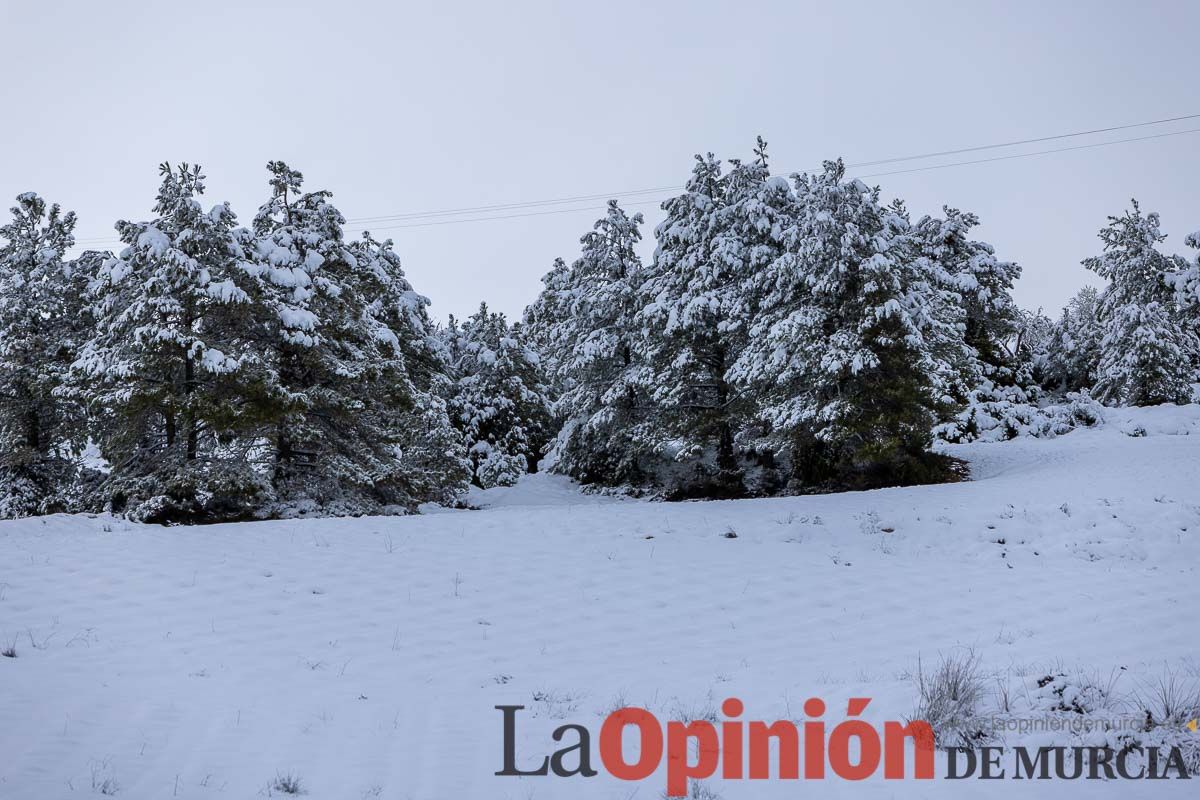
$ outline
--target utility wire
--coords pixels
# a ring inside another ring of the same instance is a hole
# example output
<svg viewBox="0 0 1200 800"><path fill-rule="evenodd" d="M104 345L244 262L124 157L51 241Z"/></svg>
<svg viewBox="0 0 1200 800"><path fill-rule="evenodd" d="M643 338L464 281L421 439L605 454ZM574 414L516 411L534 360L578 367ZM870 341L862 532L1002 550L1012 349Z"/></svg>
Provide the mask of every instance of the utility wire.
<svg viewBox="0 0 1200 800"><path fill-rule="evenodd" d="M614 192L521 202L395 214L347 219L347 223L370 222L407 219L504 210L545 205L555 205L579 201L611 198L681 190L681 185L671 185ZM1200 113L1162 119L1027 139L869 161L846 164L848 169L873 166L945 156L962 154L1104 133L1194 119L1200 119ZM795 170L779 174L820 171L820 166L806 170Z"/></svg>
<svg viewBox="0 0 1200 800"><path fill-rule="evenodd" d="M541 216L596 210L590 202L617 197L631 197L680 191L683 187L672 185L615 192L590 194L524 202L497 204L346 219L347 223L361 229L390 230ZM848 164L847 169L881 165L1037 143L1200 118L1200 113L1162 119L1027 139ZM1158 139L1200 132L1200 127L1186 130L994 157L865 174L857 177L866 178L904 174L1103 147L1118 144ZM460 218L461 215L562 205L588 203L589 205L550 210ZM97 237L76 240L76 245L117 244L112 239ZM622 204L628 206L656 205L661 199ZM404 224L374 226L360 224L391 221Z"/></svg>
<svg viewBox="0 0 1200 800"><path fill-rule="evenodd" d="M1186 130L1140 137L1136 137L1062 148L1056 148L989 158L957 162L861 175L856 177L868 178L944 169L962 166L1096 148L1125 143L1136 142L1195 133L1200 133L1200 128ZM586 211L595 211L595 205L574 208L479 217L401 224L369 228L373 231L379 231L436 226L460 223L465 223L539 216ZM621 204L624 207L655 205L662 200L653 200Z"/></svg>
<svg viewBox="0 0 1200 800"><path fill-rule="evenodd" d="M1007 160L1102 147L1118 144L1158 139L1200 132L1200 127L1186 130L1109 141L1068 147L1058 148L980 159L892 171L867 174L858 177L862 178L876 177L901 174Z"/></svg>

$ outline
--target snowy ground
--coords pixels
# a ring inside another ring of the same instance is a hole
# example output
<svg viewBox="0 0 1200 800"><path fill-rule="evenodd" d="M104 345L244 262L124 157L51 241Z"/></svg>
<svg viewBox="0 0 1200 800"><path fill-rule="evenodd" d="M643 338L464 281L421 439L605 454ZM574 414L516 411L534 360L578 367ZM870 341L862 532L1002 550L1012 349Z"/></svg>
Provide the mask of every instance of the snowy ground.
<svg viewBox="0 0 1200 800"><path fill-rule="evenodd" d="M477 494L486 509L411 517L262 523L164 529L103 517L65 516L0 523L0 647L15 641L16 658L0 658L0 797L42 799L110 792L129 798L249 798L268 795L276 775L294 773L312 798L659 798L664 778L631 785L603 775L590 779L493 777L502 764L500 704L525 704L517 748L526 766L553 750L549 732L566 721L584 724L597 736L603 713L624 703L648 707L662 719L713 714L728 695L744 699L747 719L800 718L804 698L821 696L836 724L849 696L870 696L869 720L899 719L913 710L915 663L973 646L989 672L1017 692L1048 670L1113 675L1131 692L1169 670L1195 677L1200 671L1200 406L1113 412L1106 426L1061 437L952 448L971 463L974 481L963 484L760 501L663 504L583 496L561 478L538 476L513 489ZM727 800L765 797L1194 797L1195 782L784 782L712 781L707 785Z"/></svg>

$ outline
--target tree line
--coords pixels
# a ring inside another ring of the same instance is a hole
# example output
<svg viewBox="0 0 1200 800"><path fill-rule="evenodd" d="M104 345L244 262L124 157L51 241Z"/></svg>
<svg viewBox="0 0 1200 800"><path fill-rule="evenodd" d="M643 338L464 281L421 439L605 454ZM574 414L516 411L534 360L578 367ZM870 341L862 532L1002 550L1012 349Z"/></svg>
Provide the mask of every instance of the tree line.
<svg viewBox="0 0 1200 800"><path fill-rule="evenodd" d="M1102 229L1103 254L1084 261L1109 287L1083 291L1059 322L1018 308L1010 293L1021 269L970 235L979 218L956 208L915 218L901 200L883 205L879 189L847 178L841 161L826 162L821 173L772 177L761 138L751 161L722 164L710 154L698 157L684 193L663 204L667 217L654 232L657 247L648 265L634 252L643 220L610 202L607 215L582 239L581 256L569 265L560 260L544 278L544 291L525 313L529 334L546 363L563 426L551 451L557 468L582 481L682 497L736 496L859 488L952 480L962 473L954 460L930 448L934 439L953 442L1053 434L1096 421L1095 398L1116 405L1190 401L1200 355L1200 307L1196 261L1160 253L1159 217L1134 209ZM1200 247L1200 233L1187 240Z"/></svg>
<svg viewBox="0 0 1200 800"><path fill-rule="evenodd" d="M1101 230L1102 253L1084 262L1108 285L1079 292L1057 321L1018 308L1010 293L1021 269L970 235L979 219L957 208L918 217L828 161L820 173L772 177L762 139L748 162L698 156L684 192L666 201L649 264L637 255L644 221L612 200L571 263L557 260L521 321L511 322L485 305L468 319L435 326L389 241L344 236L345 221L327 191L303 191L303 175L282 162L269 162L267 199L244 227L227 204L203 207L204 176L199 166L164 164L152 220L118 222L120 253L88 251L72 259L74 216L30 193L19 195L0 247L0 517L105 508L138 520L163 522L413 512L423 503L460 504L466 487L509 485L541 464L587 484L666 497L740 497L955 480L963 470L932 443L1054 433L1096 420L1095 404L1189 402L1200 353L1200 262L1160 252L1159 218L1134 207Z"/></svg>

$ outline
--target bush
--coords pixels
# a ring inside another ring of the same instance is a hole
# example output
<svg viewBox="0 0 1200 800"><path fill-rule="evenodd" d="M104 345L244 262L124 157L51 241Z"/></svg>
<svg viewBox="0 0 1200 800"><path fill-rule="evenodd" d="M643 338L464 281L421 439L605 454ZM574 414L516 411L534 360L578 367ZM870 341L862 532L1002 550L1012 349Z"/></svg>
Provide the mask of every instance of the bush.
<svg viewBox="0 0 1200 800"><path fill-rule="evenodd" d="M932 673L926 673L919 660L915 678L919 696L919 703L910 719L926 721L934 731L935 741L939 746L970 746L986 735L979 720L978 706L985 693L985 681L980 672L980 660L974 650L967 650L960 655L943 656L937 668Z"/></svg>
<svg viewBox="0 0 1200 800"><path fill-rule="evenodd" d="M950 421L934 428L934 438L948 443L987 442L1003 441L1022 436L1050 438L1067 433L1078 427L1093 427L1103 420L1103 407L1085 391L1077 393L1068 393L1064 403L1040 406L1028 400L1023 393L1002 397L986 392L972 392L965 407Z"/></svg>
<svg viewBox="0 0 1200 800"><path fill-rule="evenodd" d="M75 476L74 466L68 461L60 459L0 467L0 519L7 519L71 511L75 510L69 500Z"/></svg>
<svg viewBox="0 0 1200 800"><path fill-rule="evenodd" d="M299 795L306 794L299 776L289 772L285 774L278 773L270 788L284 794L295 795Z"/></svg>

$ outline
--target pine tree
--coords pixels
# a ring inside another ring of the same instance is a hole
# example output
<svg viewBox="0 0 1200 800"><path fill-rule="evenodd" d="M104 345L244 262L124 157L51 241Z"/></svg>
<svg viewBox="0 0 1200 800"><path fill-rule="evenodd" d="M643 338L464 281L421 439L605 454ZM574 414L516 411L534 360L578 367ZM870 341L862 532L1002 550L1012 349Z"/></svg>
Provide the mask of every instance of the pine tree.
<svg viewBox="0 0 1200 800"><path fill-rule="evenodd" d="M642 361L634 318L640 308L639 289L643 267L635 249L641 237L642 214L628 216L613 199L603 217L581 238L582 254L568 269L561 258L543 280L545 289L526 313L526 321L552 386L559 389L555 409L564 423L556 447L557 469L585 483L637 485L647 480L642 470L644 433L639 408L646 406L645 392L638 379Z"/></svg>
<svg viewBox="0 0 1200 800"><path fill-rule="evenodd" d="M278 499L272 513L373 513L392 510L412 510L423 501L452 501L463 487L464 465L438 392L444 388L444 365L425 307L428 301L413 291L389 242L378 242L366 233L358 242L344 242L343 218L326 191L302 193L302 174L277 160L268 164L273 196L257 213L253 233L242 233L249 256L241 268L254 279L253 305L262 311L254 338L261 353L266 427L263 433L271 448L271 481Z"/></svg>
<svg viewBox="0 0 1200 800"><path fill-rule="evenodd" d="M1200 252L1197 252L1190 262L1179 256L1177 267L1170 276L1170 284L1174 290L1177 304L1191 313L1193 317L1200 315ZM1200 251L1200 230L1187 236L1184 243Z"/></svg>
<svg viewBox="0 0 1200 800"><path fill-rule="evenodd" d="M1168 277L1168 283L1174 293L1174 305L1177 311L1181 325L1200 342L1200 251L1189 260L1182 256L1174 256L1175 269ZM1200 382L1200 348L1191 354L1194 381ZM1184 242L1191 247L1200 250L1200 230L1187 236Z"/></svg>
<svg viewBox="0 0 1200 800"><path fill-rule="evenodd" d="M928 260L933 279L942 291L948 292L953 304L960 307L963 329L960 337L967 350L950 357L960 372L957 393L976 388L985 381L1010 385L1015 379L1012 357L1004 346L1015 336L1019 321L1019 312L1011 295L1013 284L1020 274L1020 267L1013 263L998 260L991 244L969 239L970 231L980 223L977 215L946 207L944 218L924 217L913 226L913 236L920 254Z"/></svg>
<svg viewBox="0 0 1200 800"><path fill-rule="evenodd" d="M1099 362L1102 331L1098 321L1098 292L1094 287L1086 286L1075 295L1064 309L1061 318L1054 324L1039 366L1045 382L1061 391L1077 391L1094 386Z"/></svg>
<svg viewBox="0 0 1200 800"><path fill-rule="evenodd" d="M196 198L205 191L200 167L164 165L153 222L118 222L117 227L126 248L102 266L92 285L97 328L75 365L87 381L94 381L95 437L113 469L109 487L113 508L150 521L238 514L266 489L253 469L251 449L228 433L239 428L246 407L242 381L251 360L240 337L248 298L238 266L240 249L234 235L235 215L226 203L204 212Z"/></svg>
<svg viewBox="0 0 1200 800"><path fill-rule="evenodd" d="M1141 303L1131 302L1115 307L1106 323L1106 333L1102 341L1096 393L1103 402L1113 405L1142 406L1166 403L1187 403L1192 401L1191 379L1193 374L1190 358L1197 348L1196 338L1177 324L1167 307L1157 302Z"/></svg>
<svg viewBox="0 0 1200 800"><path fill-rule="evenodd" d="M574 346L575 338L583 326L575 324L571 316L577 290L572 284L572 268L560 257L554 260L550 271L541 278L543 288L533 303L526 307L523 317L528 344L538 353L553 397L558 398L567 387L561 382L565 371L559 362L568 357Z"/></svg>
<svg viewBox="0 0 1200 800"><path fill-rule="evenodd" d="M1159 215L1153 212L1143 215L1136 199L1132 201L1132 210L1127 211L1120 217L1108 217L1109 222L1098 234L1103 244L1103 255L1084 259L1083 265L1110 282L1100 297L1099 310L1101 317L1114 312L1118 307L1133 302L1147 303L1164 301L1169 296L1163 277L1173 272L1171 259L1158 250L1157 246L1167 238L1161 231Z"/></svg>
<svg viewBox="0 0 1200 800"><path fill-rule="evenodd" d="M764 143L760 138L755 160L749 164L732 161L733 169L725 176L717 159L698 155L685 193L662 204L668 218L656 228L657 248L642 289L644 307L639 316L646 348L647 368L643 383L651 388L656 411L654 447L689 468L667 478L667 492L674 495L737 496L760 488L747 485L739 439L746 435L751 399L735 385L734 368L747 345L751 315L745 283L778 252L791 198L786 182L770 179Z"/></svg>
<svg viewBox="0 0 1200 800"><path fill-rule="evenodd" d="M1141 405L1189 402L1191 398L1192 356L1197 350L1196 336L1182 326L1170 303L1171 299L1165 278L1174 273L1173 261L1155 248L1165 239L1156 212L1143 215L1135 199L1132 210L1119 217L1109 217L1109 224L1098 233L1105 247L1102 255L1084 260L1084 266L1110 281L1098 304L1099 319L1103 329L1096 387L1097 398L1108 404Z"/></svg>
<svg viewBox="0 0 1200 800"><path fill-rule="evenodd" d="M491 312L483 302L478 311L460 325L452 316L444 334L457 380L450 401L451 418L460 431L471 461L473 482L483 488L514 485L522 474L536 471L537 464L552 435L550 404L537 353L523 343L521 325L509 326L503 314Z"/></svg>
<svg viewBox="0 0 1200 800"><path fill-rule="evenodd" d="M5 243L0 249L0 518L66 510L74 468L71 457L82 448L82 407L64 394L69 368L84 331L80 281L71 264L63 260L65 252L73 245L74 213L63 214L57 204L49 206L33 192L18 195L12 221L0 228Z"/></svg>
<svg viewBox="0 0 1200 800"><path fill-rule="evenodd" d="M428 315L429 299L415 291L405 274L391 240L378 241L365 232L350 248L361 268L377 281L367 313L381 326L380 336L399 350L412 394L412 407L403 409L400 417L392 422L392 430L399 432L394 466L390 476L393 493L400 492L409 507L417 503L434 502L451 505L457 503L467 487L470 475L470 462L458 432L452 424L447 400L454 391L449 354Z"/></svg>
<svg viewBox="0 0 1200 800"><path fill-rule="evenodd" d="M822 174L796 176L796 218L784 233L786 252L772 263L764 280L775 292L761 303L753 337L762 356L748 373L771 378L761 393L760 415L770 425L771 437L789 451L795 487L866 486L945 479L949 464L927 451L932 425L943 412L932 342L955 326L932 279L927 260L919 257L910 228L900 208L886 210L879 205L878 192L857 181L844 182L844 165L828 161Z"/></svg>

